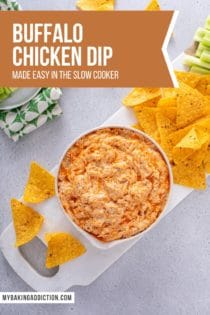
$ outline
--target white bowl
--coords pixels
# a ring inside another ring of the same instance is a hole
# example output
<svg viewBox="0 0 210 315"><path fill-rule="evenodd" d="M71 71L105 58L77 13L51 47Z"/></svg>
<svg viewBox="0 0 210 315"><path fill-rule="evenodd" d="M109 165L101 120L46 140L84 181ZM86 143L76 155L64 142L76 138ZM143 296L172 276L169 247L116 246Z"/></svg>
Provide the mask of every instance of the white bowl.
<svg viewBox="0 0 210 315"><path fill-rule="evenodd" d="M90 241L92 245L98 248L105 250L117 245L137 239L146 233L157 225L166 210L171 194L173 179L172 171L170 163L166 155L158 143L149 136L143 132L139 130L130 127L117 125L118 126L113 125L109 126L104 126L92 129L84 133L71 142L67 149L65 151L61 158L58 169L55 184L56 194L60 204L61 208L65 214L68 219L79 232ZM71 217L65 210L62 205L59 195L58 190L58 176L60 167L63 160L68 150L81 138L95 131L102 129L106 129L108 128L114 128L131 130L138 134L143 135L147 139L151 141L157 148L163 157L167 165L169 174L169 179L170 183L167 201L161 213L157 219L145 230L135 235L128 238L122 239L106 242L101 241L92 235L81 228L75 223Z"/></svg>

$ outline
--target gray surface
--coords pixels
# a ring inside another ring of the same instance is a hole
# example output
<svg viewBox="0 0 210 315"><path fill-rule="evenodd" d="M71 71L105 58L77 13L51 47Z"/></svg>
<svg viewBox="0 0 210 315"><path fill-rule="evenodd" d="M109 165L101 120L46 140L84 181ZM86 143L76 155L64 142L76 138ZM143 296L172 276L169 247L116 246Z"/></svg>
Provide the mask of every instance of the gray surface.
<svg viewBox="0 0 210 315"><path fill-rule="evenodd" d="M77 287L73 288L76 294L76 302L75 306L61 305L40 305L0 306L0 314L62 314L71 313L77 315L136 314L154 315L197 314L202 315L209 314L210 306L210 210L210 189L204 192L194 192L154 229L147 235L96 281L88 287ZM117 89L65 89L61 104L65 114L56 121L44 126L16 144L10 141L4 134L0 132L0 160L1 174L0 211L1 231L7 226L11 219L10 211L8 206L10 198L20 196L25 182L29 163L33 159L50 168L57 162L64 149L73 138L81 132L100 124L120 107L120 100L127 90ZM170 55L173 60L190 42L196 27L201 25L209 10L209 0L191 1L170 0L172 1L160 1L163 8L173 8L181 11L169 49ZM13 271L0 254L0 291L29 291L30 289ZM75 0L19 0L24 9L73 9ZM122 9L142 9L147 1L132 0L126 1L118 0Z"/></svg>

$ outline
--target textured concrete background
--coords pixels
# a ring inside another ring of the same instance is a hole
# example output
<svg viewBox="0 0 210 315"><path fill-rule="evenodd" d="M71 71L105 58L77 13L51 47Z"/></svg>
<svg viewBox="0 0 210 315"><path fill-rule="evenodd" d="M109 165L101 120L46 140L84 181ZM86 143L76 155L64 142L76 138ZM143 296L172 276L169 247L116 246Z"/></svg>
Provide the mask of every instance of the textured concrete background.
<svg viewBox="0 0 210 315"><path fill-rule="evenodd" d="M210 189L204 192L194 192L154 229L148 234L105 273L88 287L73 287L76 294L76 302L75 306L63 305L20 305L0 306L0 314L61 314L71 313L75 315L118 314L124 315L131 314L158 315L195 314L204 315L210 313L210 272ZM50 168L57 162L64 149L75 136L84 131L100 124L120 107L120 100L126 93L126 89L64 89L64 94L61 102L64 112L63 117L43 127L16 144L11 142L4 134L0 132L0 167L1 173L0 210L1 232L11 220L10 210L8 206L11 196L20 196L26 179L29 162L33 159ZM163 8L180 10L180 14L177 22L175 31L168 50L172 59L185 49L191 42L195 29L202 24L209 11L209 0L192 1L174 0L169 1L159 0ZM0 291L29 291L30 289L14 272L0 253ZM75 0L20 0L21 5L28 10L65 10L74 9ZM117 8L124 9L143 9L147 1L131 0L118 0Z"/></svg>

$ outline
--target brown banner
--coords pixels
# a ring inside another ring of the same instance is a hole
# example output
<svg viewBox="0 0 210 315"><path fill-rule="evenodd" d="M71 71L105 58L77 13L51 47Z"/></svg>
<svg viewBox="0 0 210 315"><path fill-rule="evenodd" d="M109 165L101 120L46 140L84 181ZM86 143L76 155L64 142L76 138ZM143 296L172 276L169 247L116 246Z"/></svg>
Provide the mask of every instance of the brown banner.
<svg viewBox="0 0 210 315"><path fill-rule="evenodd" d="M171 78L161 49L170 23L173 15L172 11L153 12L135 11L95 12L67 11L24 11L20 12L0 12L1 39L0 44L0 86L26 87L35 86L88 87L120 87L143 86L173 86Z"/></svg>

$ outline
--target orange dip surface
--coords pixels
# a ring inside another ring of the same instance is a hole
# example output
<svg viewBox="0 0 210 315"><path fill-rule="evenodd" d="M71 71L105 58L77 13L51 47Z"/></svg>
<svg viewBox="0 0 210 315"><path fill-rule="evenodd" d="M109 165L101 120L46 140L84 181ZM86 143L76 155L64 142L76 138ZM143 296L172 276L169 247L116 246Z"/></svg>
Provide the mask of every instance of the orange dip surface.
<svg viewBox="0 0 210 315"><path fill-rule="evenodd" d="M91 234L102 241L107 242L130 237L145 230L153 223L154 223L164 208L169 195L170 181L168 167L164 158L158 149L152 142L142 135L134 131L122 128L103 128L86 135L79 139L67 152L64 157L59 170L58 179L58 191L61 202L65 210L79 227Z"/></svg>

